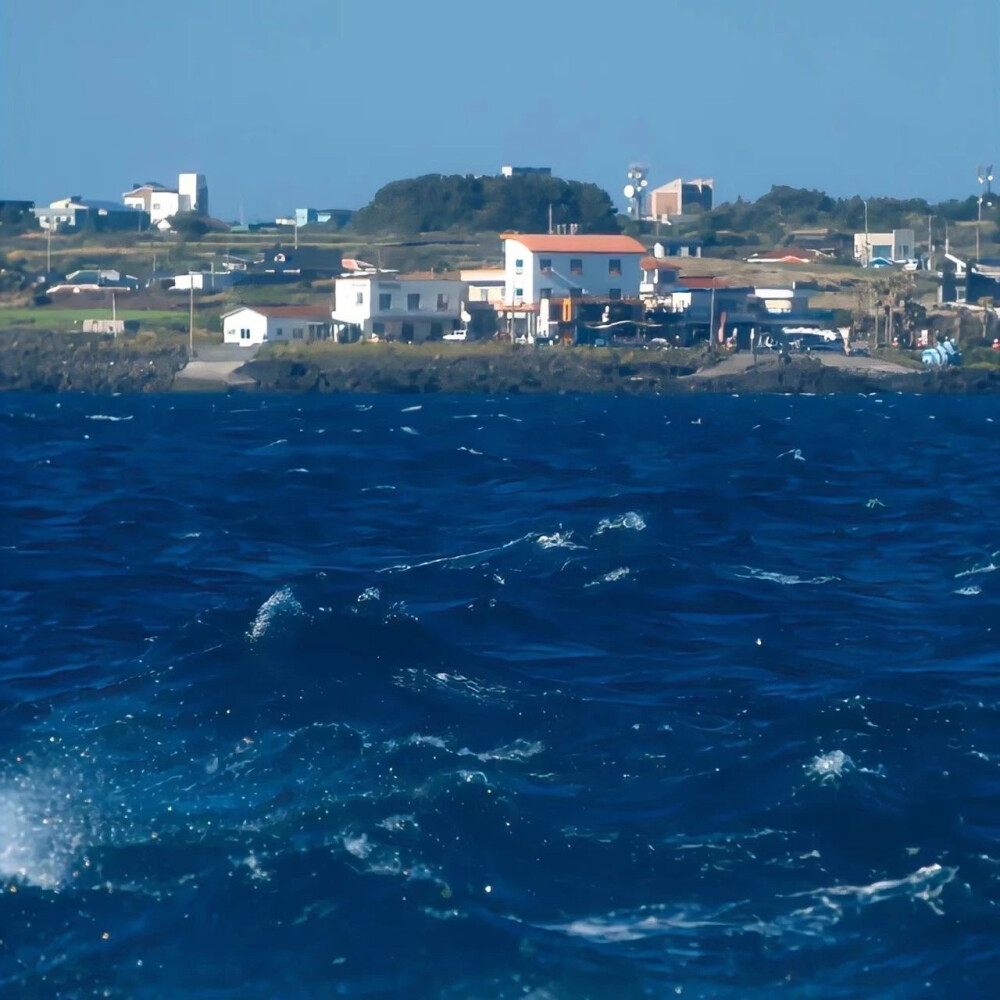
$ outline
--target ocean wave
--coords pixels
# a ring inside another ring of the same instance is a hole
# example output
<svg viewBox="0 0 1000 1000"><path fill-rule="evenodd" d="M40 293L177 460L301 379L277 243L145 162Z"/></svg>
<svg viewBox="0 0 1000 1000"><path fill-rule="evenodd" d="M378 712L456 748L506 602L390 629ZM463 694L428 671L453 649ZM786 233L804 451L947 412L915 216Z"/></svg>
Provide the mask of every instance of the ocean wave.
<svg viewBox="0 0 1000 1000"><path fill-rule="evenodd" d="M646 523L641 515L632 510L616 517L602 519L598 525L594 535L601 535L608 531L619 530L642 531L646 529Z"/></svg>
<svg viewBox="0 0 1000 1000"><path fill-rule="evenodd" d="M86 415L86 419L94 421L101 421L118 422L131 421L135 415L128 415L124 416L103 414L98 413Z"/></svg>
<svg viewBox="0 0 1000 1000"><path fill-rule="evenodd" d="M252 640L260 640L272 630L277 625L290 619L306 615L303 607L290 588L286 586L279 589L270 595L264 603L260 606L250 627L247 632L247 636Z"/></svg>
<svg viewBox="0 0 1000 1000"><path fill-rule="evenodd" d="M748 566L740 567L748 572L744 573L734 573L735 577L741 579L754 579L773 582L783 585L805 585L818 586L840 580L838 576L828 575L805 578L792 574L784 574L760 569Z"/></svg>

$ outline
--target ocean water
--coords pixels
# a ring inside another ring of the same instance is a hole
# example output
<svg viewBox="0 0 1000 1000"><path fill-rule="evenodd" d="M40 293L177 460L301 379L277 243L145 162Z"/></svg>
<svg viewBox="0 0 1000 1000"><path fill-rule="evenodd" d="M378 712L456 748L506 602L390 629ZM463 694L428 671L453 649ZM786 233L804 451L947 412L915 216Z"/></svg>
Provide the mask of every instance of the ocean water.
<svg viewBox="0 0 1000 1000"><path fill-rule="evenodd" d="M311 1000L321 998L722 998L994 997L1000 963L1000 413L993 399L883 396L697 398L6 396L0 399L0 601L0 997L153 1000Z"/></svg>

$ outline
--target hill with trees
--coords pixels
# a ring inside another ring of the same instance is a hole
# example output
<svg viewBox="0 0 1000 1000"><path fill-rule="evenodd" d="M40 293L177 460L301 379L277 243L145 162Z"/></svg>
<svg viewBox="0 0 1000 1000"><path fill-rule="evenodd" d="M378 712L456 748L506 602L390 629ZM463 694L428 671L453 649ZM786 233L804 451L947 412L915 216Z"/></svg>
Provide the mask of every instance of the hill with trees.
<svg viewBox="0 0 1000 1000"><path fill-rule="evenodd" d="M508 230L527 232L547 232L551 205L553 224L576 224L580 233L616 233L620 231L615 207L608 193L595 184L536 175L510 177L432 174L388 183L376 193L370 204L359 210L351 221L350 228L361 233L392 232L400 235L455 230L470 232L498 232Z"/></svg>

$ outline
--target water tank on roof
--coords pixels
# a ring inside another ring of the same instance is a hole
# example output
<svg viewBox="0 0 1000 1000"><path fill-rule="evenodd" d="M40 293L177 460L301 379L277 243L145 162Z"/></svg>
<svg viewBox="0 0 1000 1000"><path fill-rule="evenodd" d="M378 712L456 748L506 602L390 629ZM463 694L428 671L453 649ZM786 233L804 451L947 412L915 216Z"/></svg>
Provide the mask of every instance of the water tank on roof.
<svg viewBox="0 0 1000 1000"><path fill-rule="evenodd" d="M663 244L659 242L654 244L653 251L653 256L656 258L663 258L665 255L665 248Z"/></svg>

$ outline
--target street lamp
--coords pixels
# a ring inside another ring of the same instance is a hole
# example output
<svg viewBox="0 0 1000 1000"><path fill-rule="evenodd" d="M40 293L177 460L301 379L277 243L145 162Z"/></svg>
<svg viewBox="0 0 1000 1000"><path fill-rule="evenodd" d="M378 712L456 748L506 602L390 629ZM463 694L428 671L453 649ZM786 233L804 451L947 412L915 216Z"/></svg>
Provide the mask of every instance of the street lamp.
<svg viewBox="0 0 1000 1000"><path fill-rule="evenodd" d="M991 193L991 183L993 179L993 165L977 165L977 180L980 186L985 185L987 195ZM977 200L976 254L977 263L980 258L980 234L982 214L982 207L984 199L984 195L981 190Z"/></svg>
<svg viewBox="0 0 1000 1000"><path fill-rule="evenodd" d="M864 210L864 231L865 229L864 257L863 266L867 267L870 261L870 247L869 232L868 209L868 199L862 199Z"/></svg>

